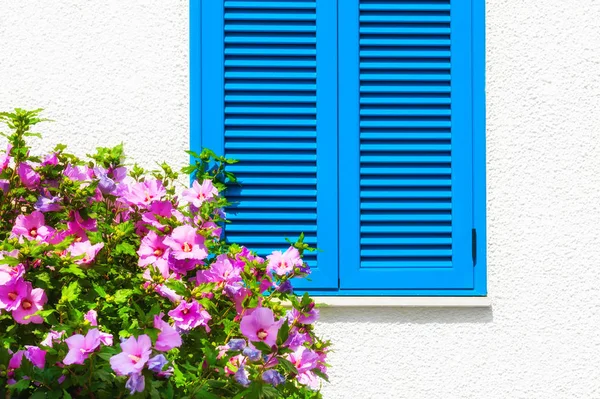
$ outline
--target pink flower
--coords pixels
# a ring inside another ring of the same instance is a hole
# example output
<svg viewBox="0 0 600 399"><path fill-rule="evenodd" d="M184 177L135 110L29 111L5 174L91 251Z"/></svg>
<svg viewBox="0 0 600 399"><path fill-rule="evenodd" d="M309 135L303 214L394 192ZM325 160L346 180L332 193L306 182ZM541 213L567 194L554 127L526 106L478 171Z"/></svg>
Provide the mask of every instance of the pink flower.
<svg viewBox="0 0 600 399"><path fill-rule="evenodd" d="M11 160L10 153L12 146L11 144L8 144L6 152L2 154L0 154L0 172L4 171L8 166Z"/></svg>
<svg viewBox="0 0 600 399"><path fill-rule="evenodd" d="M299 346L294 352L289 354L287 358L296 368L298 371L297 381L313 389L318 389L319 385L319 382L315 375L311 370L315 369L318 365L319 357L315 352L303 346Z"/></svg>
<svg viewBox="0 0 600 399"><path fill-rule="evenodd" d="M0 286L0 309L4 309L8 311L12 311L18 309L21 304L22 299L27 296L31 289L31 283L25 281L21 278L16 278Z"/></svg>
<svg viewBox="0 0 600 399"><path fill-rule="evenodd" d="M206 201L211 199L218 194L218 190L214 187L211 180L205 179L202 184L199 184L198 181L193 181L192 188L184 190L182 193L182 199L188 202L194 206L198 208Z"/></svg>
<svg viewBox="0 0 600 399"><path fill-rule="evenodd" d="M208 255L204 242L205 241L203 237L197 233L196 229L188 225L183 225L175 228L170 236L165 239L164 243L172 249L172 254L175 259L188 259L201 260L205 259Z"/></svg>
<svg viewBox="0 0 600 399"><path fill-rule="evenodd" d="M78 364L83 365L88 356L96 350L100 345L100 333L98 329L92 329L84 336L80 334L74 335L66 339L65 341L68 345L69 351L63 361L64 365Z"/></svg>
<svg viewBox="0 0 600 399"><path fill-rule="evenodd" d="M75 263L83 265L88 265L93 262L98 252L104 247L104 243L100 243L92 245L90 241L82 241L80 242L75 242L69 247L69 251L72 257L79 257L84 256L82 258L75 260Z"/></svg>
<svg viewBox="0 0 600 399"><path fill-rule="evenodd" d="M100 331L99 334L99 338L101 343L106 346L112 346L113 344L113 335L111 334Z"/></svg>
<svg viewBox="0 0 600 399"><path fill-rule="evenodd" d="M137 252L139 256L138 266L144 267L153 264L160 263L166 266L169 251L169 247L164 244L164 239L153 231L150 231L142 240L139 250Z"/></svg>
<svg viewBox="0 0 600 399"><path fill-rule="evenodd" d="M86 166L74 166L69 164L64 168L63 174L70 179L76 181L89 181L92 176L92 171Z"/></svg>
<svg viewBox="0 0 600 399"><path fill-rule="evenodd" d="M174 348L181 346L182 340L180 334L168 323L163 320L162 321L163 313L154 316L154 328L159 329L161 333L159 333L155 344L155 348L160 351L168 351Z"/></svg>
<svg viewBox="0 0 600 399"><path fill-rule="evenodd" d="M0 286L6 284L11 281L22 277L25 272L24 265L20 264L14 267L6 265L0 265ZM10 257L14 257L14 258L18 257L18 251L11 251L16 253L10 255L6 254ZM4 255L0 253L0 259L4 259Z"/></svg>
<svg viewBox="0 0 600 399"><path fill-rule="evenodd" d="M55 152L48 154L45 156L43 161L41 165L44 166L54 166L58 164L58 160L57 153Z"/></svg>
<svg viewBox="0 0 600 399"><path fill-rule="evenodd" d="M89 218L91 219L84 220L80 213L76 211L70 213L71 220L67 223L68 233L70 235L75 235L83 241L87 241L88 239L86 232L89 231L97 231L97 220Z"/></svg>
<svg viewBox="0 0 600 399"><path fill-rule="evenodd" d="M36 367L44 370L45 363L46 351L43 350L36 346L27 346L26 344L25 357Z"/></svg>
<svg viewBox="0 0 600 399"><path fill-rule="evenodd" d="M17 168L17 172L22 183L26 187L30 189L35 189L39 185L40 181L40 175L34 171L30 165L25 162L20 162Z"/></svg>
<svg viewBox="0 0 600 399"><path fill-rule="evenodd" d="M147 180L143 182L136 183L128 187L122 194L122 200L131 205L146 207L152 203L152 202L161 200L164 195L166 195L166 190L162 184L162 182L158 180Z"/></svg>
<svg viewBox="0 0 600 399"><path fill-rule="evenodd" d="M50 347L52 348L55 342L59 342L60 338L65 334L65 331L61 331L59 332L52 330L47 334L47 335L45 339L40 343L40 345Z"/></svg>
<svg viewBox="0 0 600 399"><path fill-rule="evenodd" d="M134 374L140 374L149 358L151 353L151 348L152 344L149 335L140 335L137 339L133 336L120 344L122 351L121 353L111 357L110 362L112 368L118 376Z"/></svg>
<svg viewBox="0 0 600 399"><path fill-rule="evenodd" d="M44 304L47 302L47 296L43 289L39 288L31 289L31 284L27 282L28 286L28 293L21 300L19 307L12 311L12 315L16 322L20 324L27 324L31 323L36 324L43 324L43 318L38 315L33 315L38 311L42 309Z"/></svg>
<svg viewBox="0 0 600 399"><path fill-rule="evenodd" d="M32 240L42 241L56 232L53 229L45 225L45 221L44 214L39 211L35 211L28 215L18 215L15 221L15 224L12 229L11 236L12 237L26 238Z"/></svg>
<svg viewBox="0 0 600 399"><path fill-rule="evenodd" d="M148 212L144 213L142 216L142 221L158 229L162 230L164 227L160 221L159 223L157 216L164 218L172 218L174 210L173 204L169 201L155 201L150 204Z"/></svg>
<svg viewBox="0 0 600 399"><path fill-rule="evenodd" d="M211 265L210 269L198 271L197 276L197 283L200 284L210 282L223 283L230 284L241 280L241 269L234 267L234 266L226 254L222 254L217 257L215 262Z"/></svg>
<svg viewBox="0 0 600 399"><path fill-rule="evenodd" d="M21 367L22 363L23 355L24 357L25 351L23 350L19 350L13 354L8 364L8 370L11 371L15 370Z"/></svg>
<svg viewBox="0 0 600 399"><path fill-rule="evenodd" d="M89 322L91 326L96 326L98 325L97 320L97 313L94 309L90 310L84 315L84 320Z"/></svg>
<svg viewBox="0 0 600 399"><path fill-rule="evenodd" d="M175 291L169 288L164 284L157 284L155 287L155 292L159 293L158 294L174 303L179 303L182 299L182 297L175 292Z"/></svg>
<svg viewBox="0 0 600 399"><path fill-rule="evenodd" d="M173 272L182 275L186 275L190 271L195 269L199 264L203 264L203 262L193 259L176 259L173 252L169 248L168 261L168 268Z"/></svg>
<svg viewBox="0 0 600 399"><path fill-rule="evenodd" d="M285 275L292 272L295 266L302 266L303 263L300 257L299 251L295 248L290 246L283 255L281 251L274 251L271 255L267 256L268 263L267 267L267 271L276 273L278 275Z"/></svg>
<svg viewBox="0 0 600 399"><path fill-rule="evenodd" d="M266 343L267 345L272 346L276 344L276 342L278 331L284 319L275 322L273 311L268 308L258 307L242 318L240 324L240 329L243 335L247 337L249 341L261 341Z"/></svg>
<svg viewBox="0 0 600 399"><path fill-rule="evenodd" d="M312 324L317 321L319 317L319 313L318 309L314 308L314 301L310 306L310 310L305 312L301 312L296 309L293 309L287 312L287 317L291 324L292 323L297 322L301 324Z"/></svg>
<svg viewBox="0 0 600 399"><path fill-rule="evenodd" d="M205 326L206 331L209 332L208 321L211 320L211 315L195 300L193 299L189 302L182 301L175 309L171 310L168 314L175 322L175 327L179 329L179 330L188 331L199 326Z"/></svg>

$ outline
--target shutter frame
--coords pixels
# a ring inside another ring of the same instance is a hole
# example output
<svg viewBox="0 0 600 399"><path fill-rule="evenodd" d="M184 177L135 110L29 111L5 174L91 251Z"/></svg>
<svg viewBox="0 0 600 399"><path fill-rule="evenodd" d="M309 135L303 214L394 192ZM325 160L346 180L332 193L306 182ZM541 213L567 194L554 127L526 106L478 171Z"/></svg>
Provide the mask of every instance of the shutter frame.
<svg viewBox="0 0 600 399"><path fill-rule="evenodd" d="M404 57L446 56L443 50L405 51L382 42L383 50L372 47L381 36L389 41L389 32L398 32L400 24L389 24L385 21L401 21L421 18L425 21L445 21L442 13L433 13L431 17L420 15L412 10L406 13L385 13L386 9L407 7L403 2L382 2L352 0L339 7L339 70L340 88L340 186L345 192L340 197L340 214L348 216L340 218L340 261L343 266L340 271L340 289L345 290L392 290L396 292L407 292L439 290L474 290L474 274L471 256L471 230L473 226L472 151L471 44L471 2L453 2L449 8L451 40L451 121L452 211L451 217L452 259L450 268L447 263L425 261L429 253L447 255L448 251L428 250L415 251L411 245L404 250L388 245L373 246L369 251L368 234L376 232L378 237L393 237L391 231L398 232L416 230L419 226L404 225L401 220L394 224L384 220L371 226L366 220L369 216L365 208L369 197L384 199L380 195L392 198L402 193L385 191L385 187L374 191L361 185L361 169L368 169L369 162L397 161L391 148L388 155L363 155L368 147L360 132L383 128L382 134L368 133L363 136L382 138L395 127L410 126L417 130L423 126L442 127L445 123L428 120L426 116L415 114L414 120L423 122L395 122L394 117L368 118L369 110L367 100L371 100L370 82L365 77L382 75L361 75L364 71L376 73L380 64L382 71L397 67ZM376 33L367 35L368 46L363 49L359 46L361 22L365 32ZM430 24L424 24L416 39L424 37ZM437 231L422 220L422 231ZM410 157L411 162L426 162L428 158ZM414 188L408 191L420 195L432 195L428 191L419 192ZM383 115L384 106L376 107L374 113ZM377 257L377 247L387 248ZM390 218L402 216L390 210ZM362 256L374 256L373 261L362 259ZM427 92L428 86L423 86L416 91ZM419 235L407 235L407 239L416 239ZM422 256L423 260L412 258L412 254ZM382 103L385 93L375 101ZM400 76L386 71L393 78ZM439 162L435 156L429 162ZM385 256L389 257L387 262L381 261ZM409 31L414 29L415 25L410 25ZM405 103L396 103L404 108ZM375 9L375 13L364 12ZM415 110L420 104L414 103ZM400 149L409 147L398 145Z"/></svg>
<svg viewBox="0 0 600 399"><path fill-rule="evenodd" d="M296 240L297 235L289 236L285 231L305 229L307 235L316 235L316 246L323 251L316 253L316 265L308 279L299 279L293 283L296 289L338 290L337 159L337 29L335 4L327 0L317 0L298 10L287 9L285 3L211 0L201 2L201 110L200 115L201 129L199 145L241 161L228 169L240 175L241 188L231 186L225 193L231 201L240 200L239 205L226 209L233 222L225 226L225 237L263 252L263 257L272 250L285 251L289 245L284 239ZM309 265L315 266L315 254L306 252ZM309 70L314 63L317 72L311 85ZM309 166L314 157L317 167ZM285 205L277 201L287 197ZM290 176L282 174L286 167ZM291 147L281 148L288 141ZM314 212L314 220L308 213Z"/></svg>

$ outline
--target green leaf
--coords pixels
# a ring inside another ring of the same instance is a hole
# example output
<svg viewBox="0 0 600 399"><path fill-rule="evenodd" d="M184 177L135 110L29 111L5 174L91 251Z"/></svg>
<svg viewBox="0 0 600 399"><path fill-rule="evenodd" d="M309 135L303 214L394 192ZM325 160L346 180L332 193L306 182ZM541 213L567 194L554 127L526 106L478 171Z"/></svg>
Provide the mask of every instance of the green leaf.
<svg viewBox="0 0 600 399"><path fill-rule="evenodd" d="M115 303L120 304L125 303L132 296L133 292L133 290L129 289L119 289L121 290L117 290L114 296L114 299Z"/></svg>
<svg viewBox="0 0 600 399"><path fill-rule="evenodd" d="M71 395L65 390L63 390L63 398L66 399L72 399Z"/></svg>
<svg viewBox="0 0 600 399"><path fill-rule="evenodd" d="M279 363L286 372L290 374L298 372L296 367L290 361L285 358L279 358L277 359Z"/></svg>
<svg viewBox="0 0 600 399"><path fill-rule="evenodd" d="M182 281L176 280L169 280L165 282L166 286L174 291L179 295L189 297L190 293L186 286Z"/></svg>
<svg viewBox="0 0 600 399"><path fill-rule="evenodd" d="M16 390L17 392L21 392L29 388L30 382L30 380L24 380L22 379L17 382L17 383L10 386L11 390Z"/></svg>
<svg viewBox="0 0 600 399"><path fill-rule="evenodd" d="M315 368L316 369L311 370L313 373L327 382L329 382L328 376L324 374L324 373L319 370Z"/></svg>
<svg viewBox="0 0 600 399"><path fill-rule="evenodd" d="M66 286L63 287L62 290L61 302L72 302L76 300L79 296L80 292L81 292L79 284L77 281L75 281Z"/></svg>
<svg viewBox="0 0 600 399"><path fill-rule="evenodd" d="M3 264L11 266L15 266L19 264L20 263L19 259L6 256L8 257L1 258L0 260L0 264Z"/></svg>
<svg viewBox="0 0 600 399"><path fill-rule="evenodd" d="M30 399L45 399L46 397L46 393L45 391L37 390L37 391L33 393L30 397Z"/></svg>
<svg viewBox="0 0 600 399"><path fill-rule="evenodd" d="M258 341L254 342L254 341L252 342L256 348L264 352L270 353L272 350L270 346L265 343L261 341Z"/></svg>
<svg viewBox="0 0 600 399"><path fill-rule="evenodd" d="M136 256L137 254L135 246L128 242L122 242L118 244L117 244L115 248L114 254L117 255L125 255Z"/></svg>
<svg viewBox="0 0 600 399"><path fill-rule="evenodd" d="M60 269L60 273L67 274L72 274L76 276L81 278L85 278L87 276L86 275L82 269L77 265L73 264L69 265Z"/></svg>
<svg viewBox="0 0 600 399"><path fill-rule="evenodd" d="M278 331L277 340L277 345L281 346L282 344L286 342L289 336L290 326L285 320Z"/></svg>
<svg viewBox="0 0 600 399"><path fill-rule="evenodd" d="M93 284L93 288L96 293L102 298L104 298L108 295L107 294L103 287L99 285L95 284Z"/></svg>

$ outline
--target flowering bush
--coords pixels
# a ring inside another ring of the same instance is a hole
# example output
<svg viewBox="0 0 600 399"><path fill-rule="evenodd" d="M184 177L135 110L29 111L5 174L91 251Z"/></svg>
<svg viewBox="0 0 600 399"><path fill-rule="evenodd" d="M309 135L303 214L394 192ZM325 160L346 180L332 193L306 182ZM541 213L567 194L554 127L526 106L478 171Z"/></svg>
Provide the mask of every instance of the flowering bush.
<svg viewBox="0 0 600 399"><path fill-rule="evenodd" d="M66 152L62 144L43 157L31 156L26 138L39 135L29 129L41 121L38 111L16 110L12 113L0 113L0 119L10 127L6 150L0 152L0 397L66 398L77 397L110 399L128 396L162 398L320 398L321 379L326 379L326 357L329 345L314 334L313 324L319 316L313 301L306 295L299 299L293 295L291 279L306 276L310 271L302 259L303 251L310 250L301 237L283 252L275 251L264 259L247 248L224 242L221 237L227 202L221 194L227 183L236 179L224 169L231 161L205 150L183 172L197 177L192 186L178 195L174 188L179 175L164 163L158 171L146 172L137 166L125 168L122 147L99 148L87 163ZM282 306L283 301L292 305L288 310Z"/></svg>

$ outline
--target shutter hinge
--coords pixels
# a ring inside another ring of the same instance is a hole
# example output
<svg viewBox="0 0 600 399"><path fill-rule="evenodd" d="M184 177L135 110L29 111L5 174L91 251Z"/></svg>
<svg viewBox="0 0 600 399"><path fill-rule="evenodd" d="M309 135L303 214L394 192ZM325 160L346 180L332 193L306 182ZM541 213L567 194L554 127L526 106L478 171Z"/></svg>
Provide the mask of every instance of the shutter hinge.
<svg viewBox="0 0 600 399"><path fill-rule="evenodd" d="M477 262L477 232L475 228L473 228L472 231L472 252L473 266L475 266Z"/></svg>

